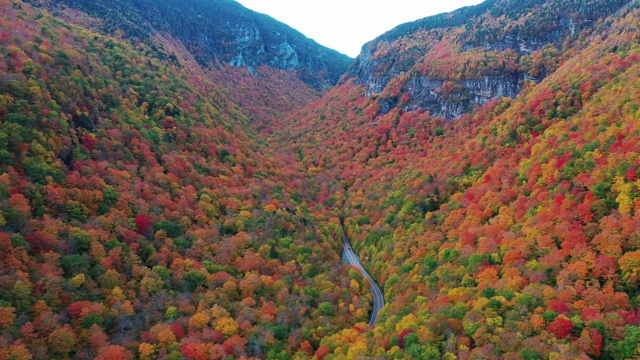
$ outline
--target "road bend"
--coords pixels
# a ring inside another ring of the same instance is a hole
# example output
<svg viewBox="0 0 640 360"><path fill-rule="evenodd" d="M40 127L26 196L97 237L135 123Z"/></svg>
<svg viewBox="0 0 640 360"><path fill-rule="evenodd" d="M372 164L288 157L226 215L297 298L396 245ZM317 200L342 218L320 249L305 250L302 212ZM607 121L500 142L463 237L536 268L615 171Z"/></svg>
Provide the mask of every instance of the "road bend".
<svg viewBox="0 0 640 360"><path fill-rule="evenodd" d="M378 318L379 311L384 307L384 299L382 292L377 284L363 266L357 254L353 250L349 240L345 237L343 244L343 263L349 264L358 268L363 275L369 280L371 291L373 295L373 308L370 320L368 325L374 326L376 325Z"/></svg>

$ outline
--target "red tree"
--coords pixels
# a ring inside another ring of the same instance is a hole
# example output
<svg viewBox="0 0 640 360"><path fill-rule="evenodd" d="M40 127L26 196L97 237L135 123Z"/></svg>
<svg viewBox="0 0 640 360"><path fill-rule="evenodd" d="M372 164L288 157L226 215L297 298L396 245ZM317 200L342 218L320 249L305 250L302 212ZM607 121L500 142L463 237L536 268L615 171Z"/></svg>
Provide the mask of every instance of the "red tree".
<svg viewBox="0 0 640 360"><path fill-rule="evenodd" d="M152 227L151 221L149 220L148 216L143 214L144 215L138 215L134 220L134 222L137 228L138 233L142 235L146 235L151 231Z"/></svg>
<svg viewBox="0 0 640 360"><path fill-rule="evenodd" d="M548 330L552 332L559 338L565 339L572 331L574 326L570 319L563 316L559 316L548 326Z"/></svg>

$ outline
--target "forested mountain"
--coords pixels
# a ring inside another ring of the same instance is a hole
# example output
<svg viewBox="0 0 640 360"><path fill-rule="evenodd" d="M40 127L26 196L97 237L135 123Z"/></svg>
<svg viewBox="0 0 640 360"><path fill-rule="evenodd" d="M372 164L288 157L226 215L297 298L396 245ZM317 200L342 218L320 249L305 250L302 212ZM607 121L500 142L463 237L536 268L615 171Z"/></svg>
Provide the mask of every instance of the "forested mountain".
<svg viewBox="0 0 640 360"><path fill-rule="evenodd" d="M95 358L99 359L190 357L205 353L210 358L222 358L232 354L265 358L313 348L310 328L324 335L366 320L370 297L361 274L340 266L339 243L326 240L331 234L313 225L317 221L305 203L313 194L309 179L288 154L277 151L260 139L245 111L232 101L219 79L235 76L239 87L252 79L229 68L207 70L175 64L144 43L130 43L63 22L46 11L18 1L2 0L0 4L0 242L0 359ZM288 85L300 86L286 74L266 68Z"/></svg>
<svg viewBox="0 0 640 360"><path fill-rule="evenodd" d="M638 179L640 127L640 2L583 2L572 8L573 1L498 1L401 27L366 46L346 80L316 103L281 122L280 134L309 170L338 189L326 199L337 218L343 218L354 248L384 287L386 305L374 330L367 332L345 330L320 342L336 358L485 359L634 359L640 356L639 276L640 272L640 183ZM428 75L444 81L435 91L444 111L452 100L444 94L468 94L467 81L477 76L493 77L508 76L510 66L529 75L519 80L520 88L510 97L493 94L472 104L468 112L439 111L416 99L411 86ZM524 55L511 48L489 47L496 40L522 33L530 25L540 45ZM577 25L562 36L547 37L545 18L557 20L560 13ZM373 82L362 81L369 62ZM585 14L582 24L572 18L573 12ZM465 16L464 21L453 21L456 15Z"/></svg>
<svg viewBox="0 0 640 360"><path fill-rule="evenodd" d="M262 63L230 66L236 46L197 52L204 43L191 44L182 37L197 21L189 18L178 31L172 17L204 12L205 1L161 2L85 2L0 0L0 248L0 359L613 359L640 358L640 66L640 1L490 0L480 5L398 26L367 45L339 84L322 94L301 80L300 73ZM345 235L383 291L386 302L374 327L368 325L372 302L368 280L352 267L341 264L340 253ZM239 19L258 16L226 0L219 10ZM218 36L237 36L232 29L215 26Z"/></svg>
<svg viewBox="0 0 640 360"><path fill-rule="evenodd" d="M385 113L397 106L410 111L420 108L430 111L433 116L459 117L479 104L484 104L497 97L516 97L528 81L540 81L557 69L562 58L591 32L597 21L616 11L628 1L623 0L605 1L500 1L490 0L475 6L401 25L365 45L362 52L350 70L350 75L367 86L367 94L380 96L378 102Z"/></svg>
<svg viewBox="0 0 640 360"><path fill-rule="evenodd" d="M251 11L233 0L58 0L51 1L37 0L28 0L28 2L44 6L56 12L63 12L67 9L80 10L100 20L98 27L110 34L122 33L123 37L142 41L152 38L158 34L167 35L183 43L187 50L203 65L209 65L216 62L228 63L234 66L256 68L265 64L276 69L295 71L299 78L316 89L320 90L332 87L346 71L352 59L331 49L322 46L290 27L268 16Z"/></svg>

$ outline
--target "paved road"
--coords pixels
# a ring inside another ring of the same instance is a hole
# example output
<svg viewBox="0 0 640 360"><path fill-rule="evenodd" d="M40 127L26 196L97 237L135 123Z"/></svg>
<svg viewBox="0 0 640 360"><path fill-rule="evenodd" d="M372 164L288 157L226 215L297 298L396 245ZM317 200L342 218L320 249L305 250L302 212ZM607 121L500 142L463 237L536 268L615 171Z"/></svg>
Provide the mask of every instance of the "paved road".
<svg viewBox="0 0 640 360"><path fill-rule="evenodd" d="M378 314L384 305L384 298L380 289L374 280L364 268L357 254L354 252L348 239L345 239L343 243L343 262L354 266L360 270L364 276L368 278L371 286L371 290L374 299L373 308L369 324L375 326L378 319Z"/></svg>

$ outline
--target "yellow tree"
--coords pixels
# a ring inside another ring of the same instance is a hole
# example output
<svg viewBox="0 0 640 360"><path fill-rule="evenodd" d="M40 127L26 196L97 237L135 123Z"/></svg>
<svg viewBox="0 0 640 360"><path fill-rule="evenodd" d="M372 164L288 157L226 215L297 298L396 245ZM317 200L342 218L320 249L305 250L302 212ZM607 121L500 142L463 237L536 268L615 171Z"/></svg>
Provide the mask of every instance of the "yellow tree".
<svg viewBox="0 0 640 360"><path fill-rule="evenodd" d="M233 319L229 317L224 317L217 320L215 326L215 330L219 331L226 336L231 336L237 334L239 326L237 322Z"/></svg>

